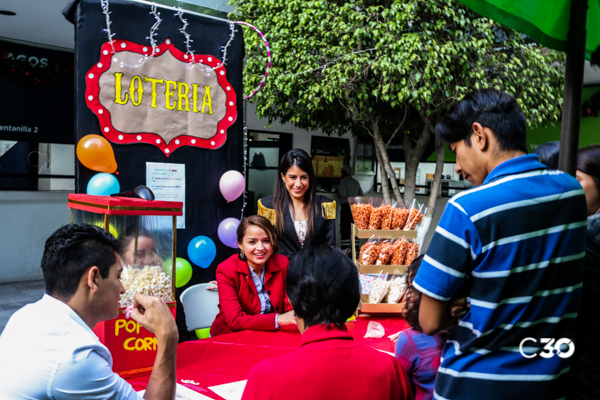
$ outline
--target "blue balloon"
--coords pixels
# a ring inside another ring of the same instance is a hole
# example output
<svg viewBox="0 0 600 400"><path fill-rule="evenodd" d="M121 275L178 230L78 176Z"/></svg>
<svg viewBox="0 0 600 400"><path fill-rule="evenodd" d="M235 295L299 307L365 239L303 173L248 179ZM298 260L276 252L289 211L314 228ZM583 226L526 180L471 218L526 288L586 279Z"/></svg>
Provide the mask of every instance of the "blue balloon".
<svg viewBox="0 0 600 400"><path fill-rule="evenodd" d="M214 242L209 238L205 236L198 236L191 240L188 246L188 255L190 260L195 264L202 268L208 268L214 260L216 256L216 247Z"/></svg>
<svg viewBox="0 0 600 400"><path fill-rule="evenodd" d="M120 192L120 185L117 179L114 175L107 173L98 173L92 177L88 183L86 193L90 195L108 195L115 194Z"/></svg>

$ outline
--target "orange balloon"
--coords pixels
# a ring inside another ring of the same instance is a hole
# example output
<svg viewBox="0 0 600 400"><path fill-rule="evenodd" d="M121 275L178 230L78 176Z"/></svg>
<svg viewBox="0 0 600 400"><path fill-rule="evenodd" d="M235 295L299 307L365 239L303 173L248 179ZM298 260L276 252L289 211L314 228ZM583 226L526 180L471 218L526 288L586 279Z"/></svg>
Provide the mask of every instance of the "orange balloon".
<svg viewBox="0 0 600 400"><path fill-rule="evenodd" d="M91 134L83 137L78 143L76 149L76 153L79 160L83 165L92 170L102 172L113 173L117 170L117 165L113 149L109 142L103 137L99 135Z"/></svg>

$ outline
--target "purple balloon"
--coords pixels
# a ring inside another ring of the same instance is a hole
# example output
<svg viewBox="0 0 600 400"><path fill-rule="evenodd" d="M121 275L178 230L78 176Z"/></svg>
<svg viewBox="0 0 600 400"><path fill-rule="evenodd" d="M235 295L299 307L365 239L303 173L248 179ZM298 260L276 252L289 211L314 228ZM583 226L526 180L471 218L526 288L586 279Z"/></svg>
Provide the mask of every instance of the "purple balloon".
<svg viewBox="0 0 600 400"><path fill-rule="evenodd" d="M234 170L230 170L223 174L220 180L219 185L221 193L228 202L236 200L243 193L245 189L245 180L243 176L240 172Z"/></svg>
<svg viewBox="0 0 600 400"><path fill-rule="evenodd" d="M225 218L220 224L218 228L218 236L222 243L229 247L234 248L238 248L237 241L237 230L241 220L234 218Z"/></svg>

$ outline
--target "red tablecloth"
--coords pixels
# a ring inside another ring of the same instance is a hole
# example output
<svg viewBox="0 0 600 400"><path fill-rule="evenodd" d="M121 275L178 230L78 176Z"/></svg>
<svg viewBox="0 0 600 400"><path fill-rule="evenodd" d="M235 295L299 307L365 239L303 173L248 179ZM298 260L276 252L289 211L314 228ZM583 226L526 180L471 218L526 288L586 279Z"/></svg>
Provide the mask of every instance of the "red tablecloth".
<svg viewBox="0 0 600 400"><path fill-rule="evenodd" d="M247 379L247 375L253 366L264 360L282 355L293 351L298 347L301 335L294 326L294 330L286 329L271 332L259 331L242 331L201 340L186 342L179 344L177 350L177 382L209 397L221 400L222 398L207 388L209 387ZM394 352L394 345L386 336L404 330L409 327L404 319L384 317L369 316L361 317L354 321L346 324L348 330L357 342L388 352ZM379 321L384 327L387 335L380 339L364 339L369 320ZM137 390L145 389L150 375L127 379L133 386ZM183 381L194 381L196 384L181 382Z"/></svg>

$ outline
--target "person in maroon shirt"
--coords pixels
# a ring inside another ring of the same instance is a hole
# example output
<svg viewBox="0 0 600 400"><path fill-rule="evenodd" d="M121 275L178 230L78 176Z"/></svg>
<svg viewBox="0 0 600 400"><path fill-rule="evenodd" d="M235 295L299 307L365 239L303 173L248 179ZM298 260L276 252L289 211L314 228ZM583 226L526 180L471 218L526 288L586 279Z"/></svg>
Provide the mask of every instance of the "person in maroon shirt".
<svg viewBox="0 0 600 400"><path fill-rule="evenodd" d="M276 400L280 399L291 400L330 400L334 399L355 400L401 400L414 398L405 372L394 357L353 341L345 326L345 322L355 311L360 299L359 280L356 268L342 251L329 245L321 245L300 250L290 263L286 280L288 297L294 309L298 328L302 334L300 348L288 354L259 363L250 371L242 400Z"/></svg>

